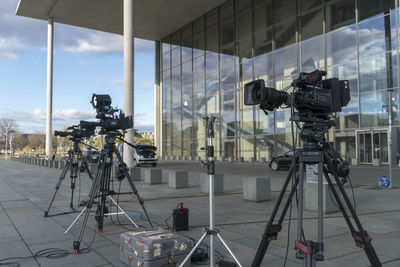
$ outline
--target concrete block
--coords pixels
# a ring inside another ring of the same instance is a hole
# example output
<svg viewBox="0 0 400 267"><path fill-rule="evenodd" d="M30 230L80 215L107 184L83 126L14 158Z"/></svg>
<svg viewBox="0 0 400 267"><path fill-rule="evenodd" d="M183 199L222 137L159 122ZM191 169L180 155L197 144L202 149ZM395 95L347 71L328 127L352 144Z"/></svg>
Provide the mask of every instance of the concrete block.
<svg viewBox="0 0 400 267"><path fill-rule="evenodd" d="M353 166L357 166L361 163L359 163L359 159L355 158L353 158L351 159L351 163Z"/></svg>
<svg viewBox="0 0 400 267"><path fill-rule="evenodd" d="M59 168L62 169L63 169L65 165L65 161L64 160L60 160Z"/></svg>
<svg viewBox="0 0 400 267"><path fill-rule="evenodd" d="M52 168L54 165L54 161L53 160L49 160L49 166L47 166Z"/></svg>
<svg viewBox="0 0 400 267"><path fill-rule="evenodd" d="M255 161L256 163L256 159L253 157L251 157L250 160L250 162L254 163Z"/></svg>
<svg viewBox="0 0 400 267"><path fill-rule="evenodd" d="M239 162L244 162L244 157L239 157Z"/></svg>
<svg viewBox="0 0 400 267"><path fill-rule="evenodd" d="M304 185L304 208L307 210L317 212L318 210L318 183L312 183L306 182ZM336 202L333 195L329 190L329 186L327 183L323 183L323 212L326 213L335 212L339 210ZM335 189L338 191L339 189L337 185L338 184L334 184Z"/></svg>
<svg viewBox="0 0 400 267"><path fill-rule="evenodd" d="M234 158L232 157L228 157L228 162L233 162L234 160Z"/></svg>
<svg viewBox="0 0 400 267"><path fill-rule="evenodd" d="M381 160L379 159L374 158L373 160L372 158L372 162L373 166L377 166L377 167L381 166Z"/></svg>
<svg viewBox="0 0 400 267"><path fill-rule="evenodd" d="M54 168L59 168L59 162L60 161L56 160L54 162Z"/></svg>
<svg viewBox="0 0 400 267"><path fill-rule="evenodd" d="M134 181L138 181L142 180L142 168L138 167L133 167L130 171L131 176Z"/></svg>
<svg viewBox="0 0 400 267"><path fill-rule="evenodd" d="M214 193L221 193L224 191L223 174L215 174L214 179ZM201 173L200 178L200 189L202 193L209 193L209 175L205 173Z"/></svg>
<svg viewBox="0 0 400 267"><path fill-rule="evenodd" d="M269 177L249 177L243 179L243 197L245 200L256 201L263 201L270 200L271 198L271 181Z"/></svg>
<svg viewBox="0 0 400 267"><path fill-rule="evenodd" d="M188 186L188 171L169 171L168 176L168 186L171 188L187 188Z"/></svg>
<svg viewBox="0 0 400 267"><path fill-rule="evenodd" d="M144 171L145 183L150 184L161 184L162 182L162 169L149 168L145 168Z"/></svg>
<svg viewBox="0 0 400 267"><path fill-rule="evenodd" d="M264 163L263 164L267 162L265 157L261 157L260 159L260 163Z"/></svg>

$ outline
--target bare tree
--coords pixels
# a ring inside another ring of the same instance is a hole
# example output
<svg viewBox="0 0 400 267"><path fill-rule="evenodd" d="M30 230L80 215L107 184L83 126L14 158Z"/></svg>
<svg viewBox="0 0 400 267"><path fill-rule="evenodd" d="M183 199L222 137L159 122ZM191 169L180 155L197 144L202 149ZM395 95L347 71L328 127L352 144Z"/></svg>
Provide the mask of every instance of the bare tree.
<svg viewBox="0 0 400 267"><path fill-rule="evenodd" d="M44 147L45 141L45 134L41 134L39 133L37 134L32 134L28 135L28 145L32 148L37 150L38 152L39 150L39 149Z"/></svg>
<svg viewBox="0 0 400 267"><path fill-rule="evenodd" d="M28 135L26 134L16 134L16 137L14 139L14 145L16 149L23 150L28 144Z"/></svg>
<svg viewBox="0 0 400 267"><path fill-rule="evenodd" d="M3 118L1 119L0 120L0 133L2 138L5 139L5 147L6 155L8 154L8 150L7 147L9 143L10 150L12 154L12 141L17 131L18 127L18 125L14 119L7 118Z"/></svg>

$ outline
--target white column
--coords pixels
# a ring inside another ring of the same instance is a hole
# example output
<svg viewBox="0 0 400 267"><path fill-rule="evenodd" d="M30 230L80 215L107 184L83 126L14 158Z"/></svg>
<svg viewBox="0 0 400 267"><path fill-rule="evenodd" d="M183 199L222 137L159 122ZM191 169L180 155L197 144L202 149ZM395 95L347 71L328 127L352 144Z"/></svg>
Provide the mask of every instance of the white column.
<svg viewBox="0 0 400 267"><path fill-rule="evenodd" d="M157 154L161 156L162 146L161 148L162 124L161 120L162 116L162 107L161 98L162 100L161 91L161 82L160 69L160 65L161 51L160 53L161 47L161 42L159 41L155 41L155 74L154 97L154 133L154 144L157 148Z"/></svg>
<svg viewBox="0 0 400 267"><path fill-rule="evenodd" d="M52 152L52 102L53 80L53 41L54 25L53 18L48 18L48 29L47 52L47 94L46 111L47 109L46 118L46 145L45 147L47 156L50 157Z"/></svg>
<svg viewBox="0 0 400 267"><path fill-rule="evenodd" d="M131 115L134 119L134 15L133 11L134 7L134 0L124 0L123 5L123 24L124 46L124 111L126 115ZM134 165L133 155L130 147L124 144L124 150L123 157L124 161L130 169ZM134 134L133 127L127 131L126 137L126 141L133 142Z"/></svg>

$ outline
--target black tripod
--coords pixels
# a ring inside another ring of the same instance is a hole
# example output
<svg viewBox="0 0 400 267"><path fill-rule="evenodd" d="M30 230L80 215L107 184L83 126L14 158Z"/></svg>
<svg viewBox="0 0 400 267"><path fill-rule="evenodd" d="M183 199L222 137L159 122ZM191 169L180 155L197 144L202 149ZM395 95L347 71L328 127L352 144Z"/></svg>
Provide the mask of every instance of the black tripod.
<svg viewBox="0 0 400 267"><path fill-rule="evenodd" d="M324 176L334 197L355 241L356 246L362 248L366 254L370 263L374 267L382 266L378 257L371 243L371 238L363 228L357 215L344 188L343 184L345 180L340 180L338 173L342 174L343 168L336 162L335 154L337 154L325 139L325 136L330 126L334 125L334 121L325 120L321 121L305 122L300 132L300 136L304 143L303 150L298 151L293 161L273 211L264 231L261 241L252 264L253 267L261 265L271 240L276 240L279 232L282 230L282 223L298 186L298 206L297 239L295 242L296 258L303 260L303 266L311 267L316 266L316 261L324 261L323 226L323 176ZM304 173L306 164L318 164L318 241L303 240L303 195ZM290 192L277 223L274 222L276 216L291 179L294 179ZM342 201L341 197L343 198L350 215L348 214ZM294 175L297 166L299 166L299 175ZM334 187L334 181L338 185L339 191ZM329 174L333 175L333 181ZM351 215L354 225L350 218Z"/></svg>
<svg viewBox="0 0 400 267"><path fill-rule="evenodd" d="M89 194L89 199L85 207L67 230L68 231L81 215L85 212L84 217L77 240L73 242L74 253L79 253L80 246L87 223L88 218L95 198L99 198L98 202L98 206L95 217L97 222L97 227L99 232L103 232L103 225L104 217L108 211L106 205L106 201L107 197L127 216L131 223L138 227L128 216L111 196L119 193L110 190L111 176L111 172L113 164L113 154L115 153L119 167L118 170L118 179L122 180L125 176L128 180L133 194L135 194L144 212L147 219L152 227L153 227L146 210L144 206L144 201L140 196L134 184L131 176L126 165L123 161L121 156L115 145L115 139L120 135L115 133L109 133L105 138L106 143L101 151L93 182Z"/></svg>
<svg viewBox="0 0 400 267"><path fill-rule="evenodd" d="M76 212L73 203L74 197L74 193L76 182L78 175L79 169L81 172L86 171L90 179L93 179L92 173L90 172L87 161L82 156L82 152L80 148L79 149L79 144L82 143L82 138L78 137L73 137L69 139L73 142L73 148L68 151L68 157L58 182L55 188L55 191L49 206L47 210L44 213L44 217L49 217L59 215L67 214ZM68 212L63 212L49 216L49 212L55 199L57 193L68 171L70 169L71 187L71 194L70 207L72 211Z"/></svg>

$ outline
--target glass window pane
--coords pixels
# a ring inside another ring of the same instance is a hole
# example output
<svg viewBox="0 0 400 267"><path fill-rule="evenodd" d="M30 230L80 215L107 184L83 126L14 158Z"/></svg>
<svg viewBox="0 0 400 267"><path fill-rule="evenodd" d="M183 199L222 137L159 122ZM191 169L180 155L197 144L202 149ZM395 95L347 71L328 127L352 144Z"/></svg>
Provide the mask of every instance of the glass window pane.
<svg viewBox="0 0 400 267"><path fill-rule="evenodd" d="M255 79L263 79L267 81L273 80L273 68L272 57L272 53L267 53L255 57L254 60L254 71Z"/></svg>
<svg viewBox="0 0 400 267"><path fill-rule="evenodd" d="M356 158L355 132L353 131L339 131L334 133L335 141L335 148L340 154L343 159L351 163L351 159Z"/></svg>
<svg viewBox="0 0 400 267"><path fill-rule="evenodd" d="M168 37L163 39L162 42L162 52L163 54L169 52L171 48L170 39L169 35Z"/></svg>
<svg viewBox="0 0 400 267"><path fill-rule="evenodd" d="M238 35L239 49L239 56L242 58L251 58L252 40L252 26L251 5L251 1L247 0L239 0L238 19L237 23L238 27L238 31L239 37Z"/></svg>
<svg viewBox="0 0 400 267"><path fill-rule="evenodd" d="M182 29L182 63L184 63L190 60L192 60L192 48L193 44L192 39L192 24L190 24Z"/></svg>
<svg viewBox="0 0 400 267"><path fill-rule="evenodd" d="M297 46L296 45L292 45L275 51L274 56L275 81L276 80L281 79L285 77L290 77L297 76L297 62L296 58L297 58L296 50Z"/></svg>
<svg viewBox="0 0 400 267"><path fill-rule="evenodd" d="M300 9L302 13L307 11L320 5L322 5L322 0L303 0L298 2L300 2Z"/></svg>
<svg viewBox="0 0 400 267"><path fill-rule="evenodd" d="M244 159L244 160L248 161L252 158L254 157L254 137L252 136L244 136L239 139L240 141L240 157L243 157Z"/></svg>
<svg viewBox="0 0 400 267"><path fill-rule="evenodd" d="M356 60L352 62L340 65L336 65L332 67L329 67L327 73L327 78L331 78L335 77L340 79L341 80L348 80L349 82L350 92L353 96L358 94L357 72L357 65Z"/></svg>
<svg viewBox="0 0 400 267"><path fill-rule="evenodd" d="M355 60L357 55L356 44L356 25L352 25L333 31L326 35L327 55L327 66L331 65L344 63L348 61Z"/></svg>
<svg viewBox="0 0 400 267"><path fill-rule="evenodd" d="M280 0L278 1L273 1L273 13L274 23L278 23L283 21L289 18L289 19L297 17L296 16L296 0Z"/></svg>
<svg viewBox="0 0 400 267"><path fill-rule="evenodd" d="M268 162L274 155L275 139L274 135L257 135L255 136L256 144L255 148L257 160L258 159L262 160L260 159L265 158Z"/></svg>
<svg viewBox="0 0 400 267"><path fill-rule="evenodd" d="M384 53L385 51L389 51L396 48L395 33L392 39L392 29L391 25L390 16L380 17L380 18L362 23L359 24L359 28L358 32L359 38L359 48L360 58L364 57ZM373 38L370 37L373 36Z"/></svg>
<svg viewBox="0 0 400 267"><path fill-rule="evenodd" d="M178 31L174 33L171 36L171 50L172 50L180 46L181 44L181 31Z"/></svg>
<svg viewBox="0 0 400 267"><path fill-rule="evenodd" d="M220 52L224 54L233 55L235 54L234 47L235 37L235 33L234 14L233 3L232 1L228 1L228 3L227 3L221 7L220 11L221 33L221 37L220 35L221 43L221 47Z"/></svg>
<svg viewBox="0 0 400 267"><path fill-rule="evenodd" d="M253 17L254 23L254 40L255 56L260 55L272 51L272 11L273 9L272 4L272 0L254 0L254 13Z"/></svg>
<svg viewBox="0 0 400 267"><path fill-rule="evenodd" d="M388 124L388 115L384 106L387 102L388 93L384 90L379 90L381 91L369 92L360 94L360 101L361 123L361 127L366 127L387 126ZM399 93L395 89L394 93L395 95Z"/></svg>
<svg viewBox="0 0 400 267"><path fill-rule="evenodd" d="M175 48L171 51L172 63L172 67L175 67L180 65L181 63L181 48L180 46Z"/></svg>
<svg viewBox="0 0 400 267"><path fill-rule="evenodd" d="M218 14L217 10L216 10L206 15L206 50L209 51L218 52Z"/></svg>
<svg viewBox="0 0 400 267"><path fill-rule="evenodd" d="M355 1L340 0L338 1L331 1L327 3L325 7L326 25L326 32L329 32L338 28L352 24L355 22Z"/></svg>
<svg viewBox="0 0 400 267"><path fill-rule="evenodd" d="M168 52L162 55L162 57L163 71L167 70L171 68L171 63L170 58L171 60L170 52Z"/></svg>
<svg viewBox="0 0 400 267"><path fill-rule="evenodd" d="M194 22L193 29L193 57L196 57L204 55L205 45L205 41L204 43L205 38L204 31L204 18L200 18Z"/></svg>
<svg viewBox="0 0 400 267"><path fill-rule="evenodd" d="M296 21L295 17L293 17L283 22L275 25L274 30L274 35L275 45L276 49L287 46L296 42Z"/></svg>
<svg viewBox="0 0 400 267"><path fill-rule="evenodd" d="M300 44L301 54L301 71L306 72L310 72L316 69L324 69L324 63L325 53L323 36L322 36L304 41Z"/></svg>
<svg viewBox="0 0 400 267"><path fill-rule="evenodd" d="M361 21L368 18L375 16L378 16L384 13L386 14L390 12L390 10L395 8L395 4L394 0L378 0L380 1L374 0L357 0L357 4L359 16L359 20Z"/></svg>
<svg viewBox="0 0 400 267"><path fill-rule="evenodd" d="M323 15L322 8L321 8L308 13L301 16L301 40L305 40L314 36L321 35L323 32Z"/></svg>
<svg viewBox="0 0 400 267"><path fill-rule="evenodd" d="M190 61L182 64L182 125L183 139L192 139L192 119L193 115L192 112L193 108L192 101L192 62Z"/></svg>
<svg viewBox="0 0 400 267"><path fill-rule="evenodd" d="M397 78L398 74L397 67L397 57L395 53L388 53L384 54L366 58L360 60L360 92L370 91L374 91L382 89L397 87Z"/></svg>

